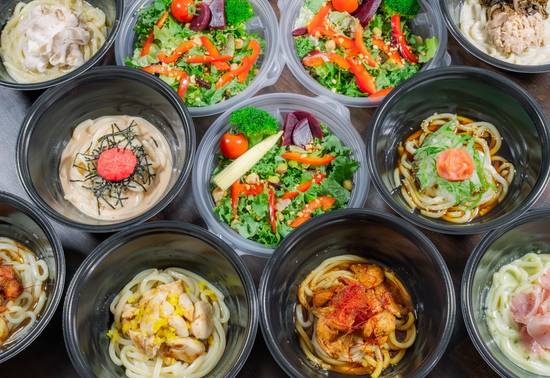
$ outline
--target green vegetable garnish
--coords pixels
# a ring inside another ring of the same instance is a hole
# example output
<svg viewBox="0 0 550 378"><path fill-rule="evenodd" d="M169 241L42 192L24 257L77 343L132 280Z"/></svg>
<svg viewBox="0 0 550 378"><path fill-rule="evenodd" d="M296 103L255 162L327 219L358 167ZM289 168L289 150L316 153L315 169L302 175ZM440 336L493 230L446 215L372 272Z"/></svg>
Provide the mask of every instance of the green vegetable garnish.
<svg viewBox="0 0 550 378"><path fill-rule="evenodd" d="M263 110L252 107L245 107L233 112L230 118L230 124L239 132L244 134L248 138L249 146L253 146L257 144L267 137L279 132L279 126L278 121L267 112Z"/></svg>
<svg viewBox="0 0 550 378"><path fill-rule="evenodd" d="M226 16L226 20L228 25L237 25L243 23L247 21L254 16L254 12L252 7L248 0L226 0L225 12Z"/></svg>
<svg viewBox="0 0 550 378"><path fill-rule="evenodd" d="M388 15L399 14L403 17L414 18L412 17L416 16L420 9L420 7L417 0L384 0L381 6L382 10Z"/></svg>

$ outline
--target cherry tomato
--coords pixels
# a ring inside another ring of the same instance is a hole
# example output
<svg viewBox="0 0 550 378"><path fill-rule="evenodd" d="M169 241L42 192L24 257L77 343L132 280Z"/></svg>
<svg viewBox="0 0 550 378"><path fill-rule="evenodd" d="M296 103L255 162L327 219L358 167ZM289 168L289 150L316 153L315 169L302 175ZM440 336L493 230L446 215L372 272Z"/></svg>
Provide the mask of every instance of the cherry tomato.
<svg viewBox="0 0 550 378"><path fill-rule="evenodd" d="M332 0L332 4L335 10L342 12L346 12L351 13L355 11L356 11L359 6L359 1L357 0Z"/></svg>
<svg viewBox="0 0 550 378"><path fill-rule="evenodd" d="M237 134L225 133L222 137L220 141L220 147L223 155L227 158L231 159L235 159L245 153L248 149L248 141L246 137L242 134Z"/></svg>
<svg viewBox="0 0 550 378"><path fill-rule="evenodd" d="M190 22L194 16L193 12L194 6L194 0L173 0L171 4L171 12L173 17L177 20L184 23Z"/></svg>
<svg viewBox="0 0 550 378"><path fill-rule="evenodd" d="M471 177L474 171L475 166L472 157L465 149L459 148L450 148L440 153L437 158L436 167L438 175L444 179L450 181L463 181Z"/></svg>

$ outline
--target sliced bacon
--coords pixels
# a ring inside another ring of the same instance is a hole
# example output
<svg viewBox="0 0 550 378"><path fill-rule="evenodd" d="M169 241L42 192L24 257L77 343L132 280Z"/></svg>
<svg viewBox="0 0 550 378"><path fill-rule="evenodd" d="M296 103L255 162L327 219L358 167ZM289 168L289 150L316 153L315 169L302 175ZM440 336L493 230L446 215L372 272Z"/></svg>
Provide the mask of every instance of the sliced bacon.
<svg viewBox="0 0 550 378"><path fill-rule="evenodd" d="M550 314L545 314L543 315L537 315L530 318L527 323L527 332L541 347L546 349L550 348Z"/></svg>
<svg viewBox="0 0 550 378"><path fill-rule="evenodd" d="M542 301L543 292L542 288L538 286L534 286L532 290L519 293L513 296L510 305L511 314L513 319L518 323L523 324L527 324L528 320L536 314Z"/></svg>

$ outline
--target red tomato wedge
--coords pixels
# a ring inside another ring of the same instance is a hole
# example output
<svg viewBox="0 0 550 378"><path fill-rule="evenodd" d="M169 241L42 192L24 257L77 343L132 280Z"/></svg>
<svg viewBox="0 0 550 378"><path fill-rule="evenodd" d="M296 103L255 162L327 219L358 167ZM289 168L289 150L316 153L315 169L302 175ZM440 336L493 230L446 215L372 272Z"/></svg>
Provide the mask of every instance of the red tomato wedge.
<svg viewBox="0 0 550 378"><path fill-rule="evenodd" d="M450 181L463 181L471 177L474 171L475 165L472 156L465 150L461 148L451 148L442 152L437 156L436 167L438 175L444 179Z"/></svg>

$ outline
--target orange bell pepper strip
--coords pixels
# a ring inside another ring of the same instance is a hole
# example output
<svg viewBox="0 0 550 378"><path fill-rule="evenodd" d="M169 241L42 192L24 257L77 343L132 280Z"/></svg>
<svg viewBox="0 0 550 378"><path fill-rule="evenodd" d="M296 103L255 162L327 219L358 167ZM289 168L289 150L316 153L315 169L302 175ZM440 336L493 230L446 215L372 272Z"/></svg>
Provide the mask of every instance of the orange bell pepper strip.
<svg viewBox="0 0 550 378"><path fill-rule="evenodd" d="M388 87L377 91L369 96L370 97L384 97L391 92L394 88L395 87Z"/></svg>
<svg viewBox="0 0 550 378"><path fill-rule="evenodd" d="M152 30L149 34L143 46L141 51L141 55L142 57L148 55L150 51L151 46L154 40L154 30ZM169 15L169 11L165 11L167 12L164 12L156 23L157 28L162 28L162 27L165 23Z"/></svg>
<svg viewBox="0 0 550 378"><path fill-rule="evenodd" d="M238 208L238 204L240 195L252 196L256 196L262 193L264 189L264 184L243 184L237 181L231 186L231 192L232 206L233 216L237 215Z"/></svg>
<svg viewBox="0 0 550 378"><path fill-rule="evenodd" d="M219 51L218 50L212 41L206 36L201 36L201 41L203 46L211 57L219 57L220 55ZM223 61L213 61L214 65L218 70L222 71L226 71L230 69L230 68L229 64Z"/></svg>
<svg viewBox="0 0 550 378"><path fill-rule="evenodd" d="M327 62L333 63L337 65L342 69L349 70L350 66L349 62L343 57L335 53L323 53L319 52L317 53L311 54L303 58L302 62L305 66L310 67L317 67L322 65Z"/></svg>
<svg viewBox="0 0 550 378"><path fill-rule="evenodd" d="M296 228L300 226L306 222L311 219L313 213L318 209L322 209L323 211L327 211L333 206L337 199L329 196L320 196L315 199L307 204L302 211L298 213L300 215L292 221L290 225L292 228Z"/></svg>
<svg viewBox="0 0 550 378"><path fill-rule="evenodd" d="M178 61L182 55L196 46L196 42L190 40L182 43L174 50L172 54L168 56L161 52L157 55L157 59L163 63L168 64L174 63Z"/></svg>
<svg viewBox="0 0 550 378"><path fill-rule="evenodd" d="M388 59L392 61L396 64L402 67L403 63L403 62L401 57L397 50L396 50L390 46L391 45L385 43L382 39L377 38L373 38L372 41L373 45L379 48L384 54L388 56Z"/></svg>
<svg viewBox="0 0 550 378"><path fill-rule="evenodd" d="M299 194L299 192L305 192L309 190L313 184L313 182L320 184L325 177L325 175L321 173L319 173L314 176L312 180L309 180L302 183L296 186L296 191L292 191L285 193L282 197L282 199L292 199L296 198Z"/></svg>
<svg viewBox="0 0 550 378"><path fill-rule="evenodd" d="M312 166L324 166L329 164L336 158L333 156L328 154L321 157L312 156L308 156L297 152L286 152L282 154L283 159L289 160L296 161L300 163L305 164Z"/></svg>
<svg viewBox="0 0 550 378"><path fill-rule="evenodd" d="M360 22L357 22L356 24L354 44L358 52L363 55L366 60L368 65L372 67L377 67L377 63L372 57L369 51L365 45L363 37L364 30Z"/></svg>
<svg viewBox="0 0 550 378"><path fill-rule="evenodd" d="M259 42L253 39L249 41L249 46L252 50L252 54L243 58L242 64L237 68L226 73L220 78L216 84L216 89L221 89L235 78L238 77L239 81L242 82L246 81L246 77L247 78L250 71L259 57L261 48Z"/></svg>
<svg viewBox="0 0 550 378"><path fill-rule="evenodd" d="M308 33L311 35L315 34L316 29L323 26L325 22L325 19L330 11L332 10L331 2L330 1L320 8L319 12L315 15L307 26Z"/></svg>
<svg viewBox="0 0 550 378"><path fill-rule="evenodd" d="M153 65L147 66L142 68L142 70L151 74L156 74L170 77L175 78L179 81L185 72L182 70L176 68L172 68L159 64L155 64L157 65Z"/></svg>
<svg viewBox="0 0 550 378"><path fill-rule="evenodd" d="M371 75L361 63L357 63L354 59L349 59L350 67L351 72L355 75L357 85L361 91L370 95L374 94L376 91L376 85L374 77Z"/></svg>
<svg viewBox="0 0 550 378"><path fill-rule="evenodd" d="M391 18L392 40L397 46L402 56L407 60L412 63L418 63L418 58L412 51L408 44L404 34L401 28L401 20L399 14L394 14Z"/></svg>
<svg viewBox="0 0 550 378"><path fill-rule="evenodd" d="M270 221L273 233L276 233L277 229L276 207L276 200L274 191L270 187L268 197L269 209L269 213Z"/></svg>
<svg viewBox="0 0 550 378"><path fill-rule="evenodd" d="M186 58L186 62L192 64L203 63L201 64L208 63L212 63L225 62L232 59L232 56L227 55L214 57L215 56L205 55L201 55L197 56L190 56Z"/></svg>

